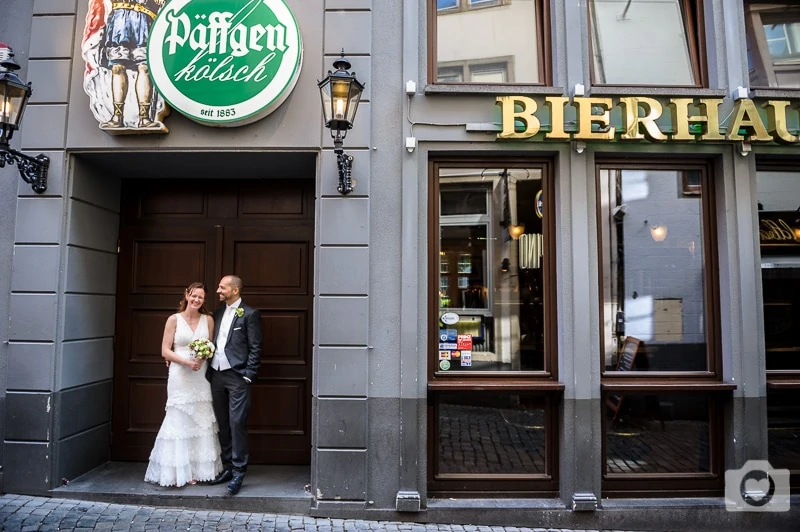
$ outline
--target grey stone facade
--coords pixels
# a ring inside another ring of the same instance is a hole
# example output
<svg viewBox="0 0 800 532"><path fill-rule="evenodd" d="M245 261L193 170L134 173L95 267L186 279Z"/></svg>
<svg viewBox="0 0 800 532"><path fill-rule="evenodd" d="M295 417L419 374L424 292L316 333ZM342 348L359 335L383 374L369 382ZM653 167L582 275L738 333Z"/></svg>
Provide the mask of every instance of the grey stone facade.
<svg viewBox="0 0 800 532"><path fill-rule="evenodd" d="M312 152L317 156L316 248L311 486L317 515L423 509L431 503L427 497L427 329L428 161L437 154L545 155L555 160L559 379L565 385L559 413L559 500L545 503L542 510L590 509L601 502L601 436L600 339L595 158L599 154L672 154L677 149L671 144L591 144L580 154L568 143L497 143L494 136L464 126L495 122L495 93L460 90L445 95L427 91L427 8L425 0L289 0L303 33L304 65L294 92L277 111L253 125L230 129L206 128L172 112L167 136L113 137L98 129L83 91L80 39L87 8L86 0L4 0L0 39L13 47L35 91L14 147L51 157L48 190L36 196L10 166L0 172L0 316L6 317L0 330L1 491L40 495L108 460L113 378L113 343L120 200L119 175L91 162L93 155L158 153L217 152L222 161L234 161L237 151L277 154L286 151ZM712 156L717 163L717 221L724 381L738 384L725 414L726 465L737 469L748 459L766 457L765 359L755 185L755 157L741 157L732 144L702 145L680 145L683 154ZM354 157L355 192L345 197L336 193L336 165L329 133L323 126L317 85L343 47L366 90L344 148ZM705 12L710 88L684 93L725 98L748 81L741 1L707 0ZM590 86L587 32L585 2L552 1L553 88L525 89L524 94L571 96L575 84ZM798 147L763 146L753 152L795 155ZM692 519L696 514L671 510L671 520ZM658 88L640 88L635 94L665 96ZM404 147L414 121L415 151ZM404 92L408 80L417 82L414 95ZM648 509L632 509L643 523Z"/></svg>

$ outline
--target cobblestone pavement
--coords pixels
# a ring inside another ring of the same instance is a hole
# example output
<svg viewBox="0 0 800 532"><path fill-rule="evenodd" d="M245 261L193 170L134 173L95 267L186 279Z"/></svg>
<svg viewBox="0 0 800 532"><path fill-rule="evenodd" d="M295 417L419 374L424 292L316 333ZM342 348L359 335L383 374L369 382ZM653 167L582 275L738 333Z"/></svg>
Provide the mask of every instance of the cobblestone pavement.
<svg viewBox="0 0 800 532"><path fill-rule="evenodd" d="M386 531L431 532L435 531L462 532L582 532L563 529L525 528L435 524L422 524L348 519L348 520L269 514L220 511L207 511L102 503L7 494L0 496L0 529L7 532L62 531L129 531L133 532L156 531L208 531L215 530L244 531L293 531L316 532Z"/></svg>

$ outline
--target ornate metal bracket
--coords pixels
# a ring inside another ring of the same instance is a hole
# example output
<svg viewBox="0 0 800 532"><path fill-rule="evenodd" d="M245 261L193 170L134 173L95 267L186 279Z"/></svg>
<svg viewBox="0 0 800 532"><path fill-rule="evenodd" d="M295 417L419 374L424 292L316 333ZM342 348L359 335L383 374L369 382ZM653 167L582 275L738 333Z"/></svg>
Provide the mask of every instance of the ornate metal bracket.
<svg viewBox="0 0 800 532"><path fill-rule="evenodd" d="M337 155L338 176L339 176L337 189L340 194L345 195L351 193L354 189L351 174L352 170L353 156L346 154L343 150L342 140L337 131L337 135L334 139L334 151Z"/></svg>
<svg viewBox="0 0 800 532"><path fill-rule="evenodd" d="M0 146L0 168L4 168L7 163L18 167L21 176L24 181L29 184L35 192L40 194L46 191L47 187L47 176L50 162L50 158L43 154L33 157L21 153L11 149L6 146Z"/></svg>

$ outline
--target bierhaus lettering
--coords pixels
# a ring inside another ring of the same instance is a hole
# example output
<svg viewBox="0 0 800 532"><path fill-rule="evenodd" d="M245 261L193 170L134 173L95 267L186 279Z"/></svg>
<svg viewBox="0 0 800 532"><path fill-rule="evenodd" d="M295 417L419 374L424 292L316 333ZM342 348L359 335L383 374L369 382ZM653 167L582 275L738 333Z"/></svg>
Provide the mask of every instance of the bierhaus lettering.
<svg viewBox="0 0 800 532"><path fill-rule="evenodd" d="M726 101L722 98L672 98L661 101L651 97L635 96L613 99L609 97L544 97L542 106L532 96L497 96L496 103L501 109L501 130L497 135L497 139L524 139L533 137L542 132L545 140L637 141L646 140L652 142L677 141L690 141L775 142L783 144L800 144L798 131L790 130L790 124L800 124L800 106L795 102L780 100L769 100L758 105L751 99L743 98L735 100L725 119L726 123L720 124L720 109ZM672 123L666 131L657 122L666 111ZM611 118L615 108L620 108L621 124L613 125ZM543 114L550 117L549 128L543 124ZM573 109L568 123L566 118L568 105Z"/></svg>

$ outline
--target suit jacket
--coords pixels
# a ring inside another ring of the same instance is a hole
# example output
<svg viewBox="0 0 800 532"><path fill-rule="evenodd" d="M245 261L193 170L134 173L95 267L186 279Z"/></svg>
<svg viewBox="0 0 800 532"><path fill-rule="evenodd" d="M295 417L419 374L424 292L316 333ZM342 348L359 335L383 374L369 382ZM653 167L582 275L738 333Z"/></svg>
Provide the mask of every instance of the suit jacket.
<svg viewBox="0 0 800 532"><path fill-rule="evenodd" d="M239 306L244 312L243 316L234 315L230 328L226 344L224 347L226 356L233 370L254 382L256 379L261 360L262 346L262 332L260 312L246 304L242 301ZM214 313L215 328L213 341L216 345L226 305L222 304ZM210 380L211 364L208 364L207 376Z"/></svg>

